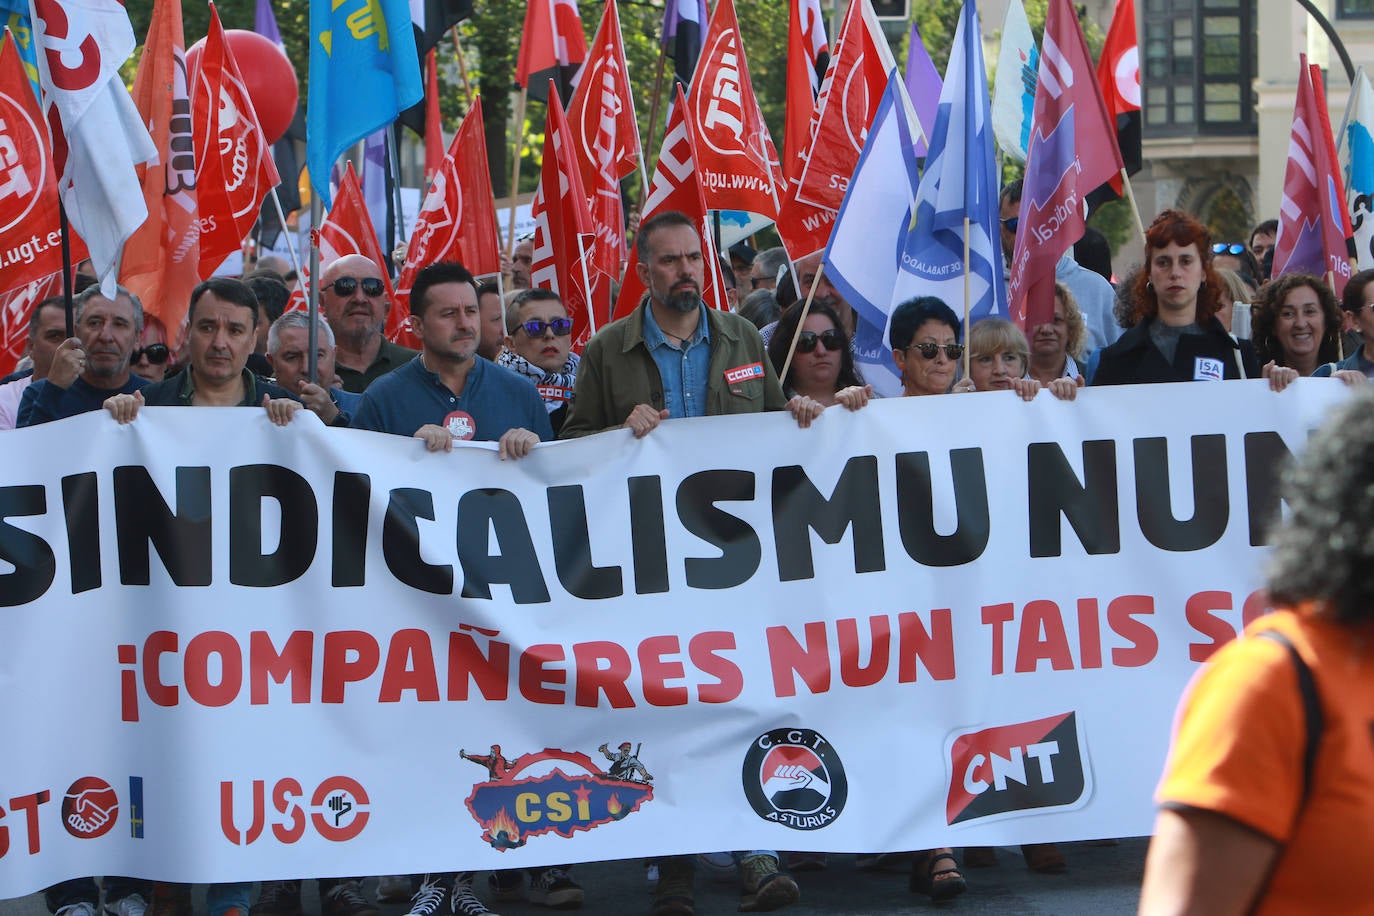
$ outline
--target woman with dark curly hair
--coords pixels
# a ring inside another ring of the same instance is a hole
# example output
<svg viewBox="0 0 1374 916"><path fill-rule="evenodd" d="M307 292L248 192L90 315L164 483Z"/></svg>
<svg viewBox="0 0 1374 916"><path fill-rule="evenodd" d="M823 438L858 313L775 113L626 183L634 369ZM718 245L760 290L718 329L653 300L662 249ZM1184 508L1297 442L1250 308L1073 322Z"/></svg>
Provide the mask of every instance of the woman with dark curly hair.
<svg viewBox="0 0 1374 916"><path fill-rule="evenodd" d="M1289 273L1273 280L1262 289L1253 307L1252 335L1260 360L1294 368L1303 377L1311 376L1324 364L1332 363L1340 358L1341 311L1335 296L1324 280L1305 273Z"/></svg>
<svg viewBox="0 0 1374 916"><path fill-rule="evenodd" d="M1181 702L1172 748L1157 795L1160 807L1147 860L1140 913L1349 913L1370 911L1369 881L1374 869L1374 690L1374 482L1374 394L1364 392L1348 400L1312 438L1284 484L1292 516L1278 533L1268 575L1268 594L1278 610L1251 623L1242 639L1228 643L1200 670Z"/></svg>
<svg viewBox="0 0 1374 916"><path fill-rule="evenodd" d="M1268 367L1261 371L1250 342L1233 338L1215 317L1220 307L1230 307L1231 299L1212 268L1210 239L1206 228L1187 213L1166 209L1155 219L1146 233L1145 267L1136 282L1134 324L1116 343L1104 350L1092 380L1093 385L1255 378L1264 375L1279 389L1296 377L1295 371Z"/></svg>
<svg viewBox="0 0 1374 916"><path fill-rule="evenodd" d="M829 306L813 302L807 314L799 336L797 332L803 309L799 307L791 309L780 318L768 347L768 353L785 392L810 396L826 407L840 403L853 410L865 406L873 390L864 384L856 372L849 340L839 315ZM798 340L791 363L785 376L781 373L795 335Z"/></svg>

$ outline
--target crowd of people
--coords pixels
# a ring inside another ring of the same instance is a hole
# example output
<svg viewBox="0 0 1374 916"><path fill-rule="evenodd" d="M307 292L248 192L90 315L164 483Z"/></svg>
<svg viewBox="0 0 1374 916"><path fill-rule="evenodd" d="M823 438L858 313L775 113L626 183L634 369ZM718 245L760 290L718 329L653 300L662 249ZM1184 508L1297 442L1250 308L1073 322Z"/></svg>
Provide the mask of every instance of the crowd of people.
<svg viewBox="0 0 1374 916"><path fill-rule="evenodd" d="M732 309L710 309L702 300L707 256L696 224L671 211L645 221L635 234L636 269L648 292L637 310L596 332L579 355L571 352L573 321L557 293L531 287L532 244L523 240L506 263L506 293L448 261L421 269L411 289L408 327L422 348L413 351L387 340L386 267L357 254L335 259L320 275L314 378L309 374L310 317L285 308L294 278L263 261L242 279L211 278L194 289L180 346L123 287L110 300L91 284L75 297L74 336L66 336L63 299L45 299L32 309L26 369L0 383L0 428L35 425L103 409L121 424L135 422L143 406L234 406L264 409L275 424L286 425L304 408L326 424L416 438L430 451L448 451L461 440L496 442L500 460L524 459L538 443L624 428L640 439L664 423L703 416L784 410L805 429L830 408L860 411L876 396L853 359L857 314L821 272L819 253L790 262L780 247L759 252L737 244L722 261ZM1010 390L1029 402L1041 393L1072 402L1082 386L1262 378L1279 391L1301 376L1333 377L1356 386L1374 374L1374 270L1358 273L1338 299L1322 277L1267 277L1275 226L1261 223L1246 244L1213 242L1206 228L1186 213L1166 209L1148 226L1141 267L1113 288L1110 267L1084 249L1083 264L1067 253L1057 266L1052 319L1028 331L997 317L966 328L951 304L927 296L895 308L886 334L906 397ZM567 867L492 874L483 895L470 873L385 878L383 895L412 901L411 916L491 914L488 904L523 896L552 908L578 908L585 896ZM736 851L743 911L772 911L799 901L800 889L775 850ZM962 868L952 848L908 853L911 890L941 901L967 889L963 868L995 864L991 850L970 850ZM210 916L301 916L300 882L266 882L252 905L246 883L210 887ZM105 878L106 910L118 916L188 916L187 888ZM695 856L658 859L653 916L693 916ZM324 916L377 916L357 877L320 880ZM91 878L50 887L46 902L56 916L94 916L100 897ZM1009 256L1015 242L1021 185L1013 183L1001 194L1002 242ZM1029 868L1050 873L1068 867L1058 848L1038 843L1023 848ZM1167 783L1166 798L1187 798L1192 784L1179 777ZM799 857L799 867L824 867L824 858ZM1314 599L1299 587L1291 600Z"/></svg>

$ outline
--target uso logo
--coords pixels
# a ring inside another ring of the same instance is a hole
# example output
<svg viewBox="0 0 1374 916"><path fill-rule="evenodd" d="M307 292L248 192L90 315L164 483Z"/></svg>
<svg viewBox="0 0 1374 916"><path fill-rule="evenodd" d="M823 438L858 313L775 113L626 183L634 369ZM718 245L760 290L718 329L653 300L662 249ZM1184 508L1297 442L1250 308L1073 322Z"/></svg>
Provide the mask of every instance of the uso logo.
<svg viewBox="0 0 1374 916"><path fill-rule="evenodd" d="M1091 786L1086 750L1074 711L1032 721L955 733L947 742L946 759L949 773L946 818L949 825L1080 807L1089 798Z"/></svg>
<svg viewBox="0 0 1374 916"><path fill-rule="evenodd" d="M751 806L761 818L797 830L817 830L829 825L841 814L847 799L847 778L838 754L825 738L813 730L801 728L778 728L759 736L751 745L745 756L742 774L744 792Z"/></svg>

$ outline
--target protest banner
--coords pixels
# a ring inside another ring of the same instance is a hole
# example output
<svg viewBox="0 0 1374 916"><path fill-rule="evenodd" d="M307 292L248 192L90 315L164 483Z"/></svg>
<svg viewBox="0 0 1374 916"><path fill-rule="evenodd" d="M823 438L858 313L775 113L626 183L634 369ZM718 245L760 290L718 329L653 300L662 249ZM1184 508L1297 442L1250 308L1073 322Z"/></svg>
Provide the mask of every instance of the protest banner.
<svg viewBox="0 0 1374 916"><path fill-rule="evenodd" d="M641 441L622 431L540 447L520 462L499 462L492 442L431 454L417 440L324 427L308 412L279 429L260 410L148 410L122 428L102 412L8 434L0 465L0 707L7 749L0 781L0 898L29 893L67 877L105 873L194 882L517 867L740 847L865 852L1146 834L1176 699L1197 665L1265 608L1258 572L1280 504L1274 474L1346 388L1308 379L1279 394L1257 381L1087 389L1073 403L1001 392L879 401L856 413L831 408L807 431L781 413L668 422Z"/></svg>

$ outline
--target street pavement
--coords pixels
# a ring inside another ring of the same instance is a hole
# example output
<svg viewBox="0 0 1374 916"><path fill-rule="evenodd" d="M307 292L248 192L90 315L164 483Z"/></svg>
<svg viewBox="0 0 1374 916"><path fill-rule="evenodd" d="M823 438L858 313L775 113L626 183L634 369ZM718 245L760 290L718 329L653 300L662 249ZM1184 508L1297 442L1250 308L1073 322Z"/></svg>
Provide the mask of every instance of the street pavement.
<svg viewBox="0 0 1374 916"><path fill-rule="evenodd" d="M1108 916L1135 913L1148 839L1126 839L1112 846L1089 843L1062 844L1070 867L1064 875L1041 875L1027 870L1017 848L999 846L997 867L964 870L970 890L953 902L937 905L908 891L906 870L858 871L852 855L831 855L827 869L796 875L803 893L800 903L783 911L790 916L885 916L936 911L946 914L1025 914L1029 916ZM646 879L644 866L638 860L580 864L572 872L587 892L581 912L595 916L647 916L651 901L651 886ZM734 879L717 877L698 869L696 907L699 916L723 916L737 912L738 887ZM47 916L41 894L0 902L0 916ZM502 903L497 911L503 916L531 916L551 911L525 903ZM312 881L304 886L306 916L320 913ZM403 905L383 905L383 916L403 916L409 908ZM196 889L196 916L205 916L203 891ZM366 883L370 899L375 893L375 881ZM479 874L479 888L484 888L484 878Z"/></svg>

